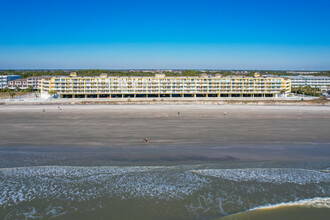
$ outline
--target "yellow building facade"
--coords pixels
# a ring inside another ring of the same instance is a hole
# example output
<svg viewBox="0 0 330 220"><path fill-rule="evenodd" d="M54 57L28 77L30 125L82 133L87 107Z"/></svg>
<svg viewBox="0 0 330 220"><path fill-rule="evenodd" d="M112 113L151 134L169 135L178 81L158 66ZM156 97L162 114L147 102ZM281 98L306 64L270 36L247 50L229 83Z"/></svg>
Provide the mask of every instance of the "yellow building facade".
<svg viewBox="0 0 330 220"><path fill-rule="evenodd" d="M75 76L69 77L56 77L49 79L43 79L41 82L41 93L55 92L64 98L125 98L148 97L275 97L288 94L291 90L291 83L290 79L278 78L250 77L229 77L211 76L189 77L167 77L161 74L151 77L140 77L136 76L126 77L108 77L105 75L98 77L79 77Z"/></svg>

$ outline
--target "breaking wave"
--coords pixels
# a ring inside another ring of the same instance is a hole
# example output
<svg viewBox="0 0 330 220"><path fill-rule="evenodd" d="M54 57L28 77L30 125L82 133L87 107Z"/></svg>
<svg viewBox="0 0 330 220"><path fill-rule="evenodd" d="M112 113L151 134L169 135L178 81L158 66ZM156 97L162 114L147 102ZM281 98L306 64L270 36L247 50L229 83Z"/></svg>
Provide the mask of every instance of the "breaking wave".
<svg viewBox="0 0 330 220"><path fill-rule="evenodd" d="M294 169L272 168L249 168L245 169L214 169L196 170L192 171L203 176L214 177L240 182L243 181L253 181L271 183L275 184L292 183L303 185L313 183L330 182L330 174L328 173L318 171L301 169Z"/></svg>
<svg viewBox="0 0 330 220"><path fill-rule="evenodd" d="M70 216L70 213L96 213L102 209L115 211L114 203L126 206L137 204L147 210L151 205L154 209L172 206L168 213L163 213L165 219L175 213L185 213L187 219L198 218L202 216L209 216L226 215L232 213L238 213L244 210L251 210L263 208L277 207L283 205L299 205L323 207L329 208L330 174L325 172L301 169L257 168L233 169L198 169L194 166L109 166L98 167L55 166L41 166L37 167L0 168L0 215L7 213L8 219L15 219L20 215L46 218L60 216ZM84 204L89 204L88 211ZM316 198L314 199L304 200L304 198Z"/></svg>
<svg viewBox="0 0 330 220"><path fill-rule="evenodd" d="M177 199L190 195L195 191L201 188L208 181L204 178L188 171L182 172L174 172L172 168L160 167L67 167L47 166L45 167L36 167L8 168L0 169L0 205L5 206L17 204L24 201L30 201L36 198L46 198L58 199L65 198L71 200L80 201L98 198L105 196L115 196L123 198L139 198L137 197L164 199L164 200Z"/></svg>
<svg viewBox="0 0 330 220"><path fill-rule="evenodd" d="M307 199L301 200L292 202L282 203L257 207L251 209L248 211L263 209L268 209L284 207L295 206L300 206L308 208L330 208L330 197L320 198L322 197L315 197L317 198Z"/></svg>

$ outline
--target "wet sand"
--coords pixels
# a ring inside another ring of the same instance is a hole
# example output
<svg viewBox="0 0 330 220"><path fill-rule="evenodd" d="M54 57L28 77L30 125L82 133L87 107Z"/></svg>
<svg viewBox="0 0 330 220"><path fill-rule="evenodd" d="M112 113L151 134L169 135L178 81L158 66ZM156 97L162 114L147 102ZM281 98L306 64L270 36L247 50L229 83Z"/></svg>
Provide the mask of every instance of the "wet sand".
<svg viewBox="0 0 330 220"><path fill-rule="evenodd" d="M180 161L267 160L330 160L330 138L329 134L330 110L329 106L265 106L243 105L63 105L60 111L57 105L30 105L11 106L1 105L0 110L0 159L6 159L9 164L14 163L15 159L23 152L30 152L23 156L34 165L30 158L38 158L46 164L52 164L59 161L64 164L80 164L76 161L83 161L84 165L104 165L114 161ZM148 137L150 141L148 145L143 143L144 137ZM2 161L1 167L9 165Z"/></svg>

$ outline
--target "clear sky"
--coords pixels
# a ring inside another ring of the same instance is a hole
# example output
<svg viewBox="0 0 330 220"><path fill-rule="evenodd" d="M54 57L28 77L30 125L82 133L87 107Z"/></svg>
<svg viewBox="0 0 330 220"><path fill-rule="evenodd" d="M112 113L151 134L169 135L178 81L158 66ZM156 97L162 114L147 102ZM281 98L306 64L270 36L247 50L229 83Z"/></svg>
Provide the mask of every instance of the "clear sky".
<svg viewBox="0 0 330 220"><path fill-rule="evenodd" d="M295 69L299 70L330 69L330 0L107 0L0 0L0 69L29 68L104 68L108 69L129 68L220 69Z"/></svg>

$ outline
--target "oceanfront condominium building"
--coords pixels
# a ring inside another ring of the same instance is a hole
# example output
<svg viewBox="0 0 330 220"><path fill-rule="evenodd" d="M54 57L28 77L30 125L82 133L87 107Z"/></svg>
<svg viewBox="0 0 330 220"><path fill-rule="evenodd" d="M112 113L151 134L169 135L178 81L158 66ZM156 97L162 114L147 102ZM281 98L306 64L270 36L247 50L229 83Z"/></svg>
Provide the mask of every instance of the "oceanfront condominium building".
<svg viewBox="0 0 330 220"><path fill-rule="evenodd" d="M8 82L8 88L12 90L17 88L23 90L21 89L26 89L30 88L34 90L37 90L41 88L41 80L44 79L49 79L52 77L48 76L34 76L23 79L16 79Z"/></svg>
<svg viewBox="0 0 330 220"><path fill-rule="evenodd" d="M18 75L0 75L0 89L3 89L8 87L8 82L16 79L20 79L22 77Z"/></svg>
<svg viewBox="0 0 330 220"><path fill-rule="evenodd" d="M326 90L330 88L330 77L322 76L286 76L286 78L290 79L292 87L298 87L302 86L303 87L308 86L321 89L322 90Z"/></svg>
<svg viewBox="0 0 330 220"><path fill-rule="evenodd" d="M214 76L203 75L198 77L167 77L163 74L157 74L152 77L142 77L138 76L122 77L109 77L104 73L99 77L77 77L75 74L70 77L56 77L49 79L42 79L41 84L41 94L56 93L64 98L112 98L161 97L275 97L288 94L291 90L291 82L289 79L279 78L250 77L222 77L218 75Z"/></svg>

